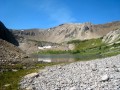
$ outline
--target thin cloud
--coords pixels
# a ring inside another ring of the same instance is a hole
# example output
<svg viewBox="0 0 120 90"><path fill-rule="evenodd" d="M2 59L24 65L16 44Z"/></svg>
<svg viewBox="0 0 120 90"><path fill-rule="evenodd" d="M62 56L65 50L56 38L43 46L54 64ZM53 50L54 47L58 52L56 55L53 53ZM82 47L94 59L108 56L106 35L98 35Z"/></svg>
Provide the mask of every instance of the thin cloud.
<svg viewBox="0 0 120 90"><path fill-rule="evenodd" d="M56 0L45 0L41 2L40 6L41 10L42 10L48 15L50 19L56 21L58 23L64 23L76 21L76 20L73 16L72 18L72 13L71 12L63 3Z"/></svg>

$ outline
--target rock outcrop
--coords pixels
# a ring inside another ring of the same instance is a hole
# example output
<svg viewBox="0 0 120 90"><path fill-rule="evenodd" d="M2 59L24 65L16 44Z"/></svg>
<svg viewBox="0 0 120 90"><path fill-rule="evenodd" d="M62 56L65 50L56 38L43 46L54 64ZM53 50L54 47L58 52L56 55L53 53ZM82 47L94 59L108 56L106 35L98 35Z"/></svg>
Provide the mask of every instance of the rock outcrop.
<svg viewBox="0 0 120 90"><path fill-rule="evenodd" d="M12 32L7 29L1 21L0 24L0 71L9 70L7 69L12 69L12 66L13 68L15 64L17 64L23 60L24 59L21 59L25 57L25 53L17 47L19 45L18 42L12 33Z"/></svg>
<svg viewBox="0 0 120 90"><path fill-rule="evenodd" d="M114 43L118 43L119 42L120 44L120 29L116 29L118 30L111 31L103 37L102 41L105 43L109 43L107 44Z"/></svg>
<svg viewBox="0 0 120 90"><path fill-rule="evenodd" d="M11 31L6 28L4 24L0 21L0 39L6 40L7 41L17 46L19 45L18 41L17 41Z"/></svg>

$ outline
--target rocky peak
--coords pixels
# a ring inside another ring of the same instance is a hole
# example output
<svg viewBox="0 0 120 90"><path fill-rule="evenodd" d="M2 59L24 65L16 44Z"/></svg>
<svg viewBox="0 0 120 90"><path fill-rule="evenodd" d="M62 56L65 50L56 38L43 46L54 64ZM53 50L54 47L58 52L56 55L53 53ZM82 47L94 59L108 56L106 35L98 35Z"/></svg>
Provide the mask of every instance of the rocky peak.
<svg viewBox="0 0 120 90"><path fill-rule="evenodd" d="M7 41L13 44L18 46L18 43L11 31L6 28L4 24L0 21L0 39L6 40Z"/></svg>
<svg viewBox="0 0 120 90"><path fill-rule="evenodd" d="M7 29L4 24L0 21L0 29L2 30Z"/></svg>

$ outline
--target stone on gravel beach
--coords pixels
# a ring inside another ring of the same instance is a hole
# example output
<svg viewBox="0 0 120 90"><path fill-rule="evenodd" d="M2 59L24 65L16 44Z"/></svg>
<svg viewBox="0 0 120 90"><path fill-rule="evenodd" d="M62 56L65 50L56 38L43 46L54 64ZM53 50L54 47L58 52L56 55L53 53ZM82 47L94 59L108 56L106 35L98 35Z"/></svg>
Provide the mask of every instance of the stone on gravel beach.
<svg viewBox="0 0 120 90"><path fill-rule="evenodd" d="M46 67L44 70L37 73L37 77L30 77L26 78L26 76L22 78L21 82L20 83L20 87L21 89L25 89L29 87L32 89L30 90L120 90L120 71L119 73L120 67L120 55L116 55L118 56L108 57L110 58L98 59L89 61L85 61L75 62L70 64L64 65L58 65L50 67Z"/></svg>
<svg viewBox="0 0 120 90"><path fill-rule="evenodd" d="M101 77L102 81L107 81L109 78L107 74L105 75L104 75Z"/></svg>

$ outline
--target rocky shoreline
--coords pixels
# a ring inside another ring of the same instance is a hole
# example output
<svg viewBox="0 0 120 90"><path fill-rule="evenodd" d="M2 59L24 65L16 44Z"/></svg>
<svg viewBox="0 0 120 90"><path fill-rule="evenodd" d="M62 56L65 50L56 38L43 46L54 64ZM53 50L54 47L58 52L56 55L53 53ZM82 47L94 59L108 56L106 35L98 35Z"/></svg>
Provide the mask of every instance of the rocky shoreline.
<svg viewBox="0 0 120 90"><path fill-rule="evenodd" d="M32 90L120 90L120 55L116 55L118 56L109 57L109 58L100 59L89 61L83 62L85 61L77 62L65 65L58 65L51 67L47 67L43 70L38 73L36 73L30 74L22 78L21 82L20 83L20 87L21 89Z"/></svg>

